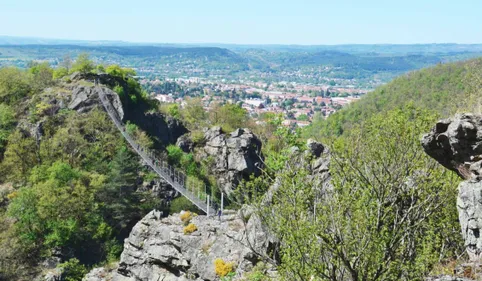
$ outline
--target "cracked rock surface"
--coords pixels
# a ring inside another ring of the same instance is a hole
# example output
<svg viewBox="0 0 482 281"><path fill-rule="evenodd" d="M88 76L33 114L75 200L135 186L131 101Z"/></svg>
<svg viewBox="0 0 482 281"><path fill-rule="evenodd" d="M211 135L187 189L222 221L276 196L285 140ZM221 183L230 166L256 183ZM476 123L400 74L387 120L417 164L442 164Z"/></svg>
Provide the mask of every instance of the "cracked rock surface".
<svg viewBox="0 0 482 281"><path fill-rule="evenodd" d="M422 145L426 153L450 170L454 171L465 180L458 185L458 192L457 205L462 234L469 258L473 261L478 261L482 256L482 239L481 235L482 225L482 115L470 114L459 114L452 118L439 121L431 131L422 137Z"/></svg>
<svg viewBox="0 0 482 281"><path fill-rule="evenodd" d="M218 185L228 196L244 178L248 180L251 175L260 176L263 160L261 150L262 142L248 129L238 129L229 134L224 133L220 127L213 127L205 132L205 144L202 153L203 158L211 159L212 171L216 177Z"/></svg>
<svg viewBox="0 0 482 281"><path fill-rule="evenodd" d="M198 230L190 234L185 235L183 231L185 227L178 213L162 219L159 212L153 211L136 224L129 237L125 240L124 248L118 268L111 274L104 274L103 278L94 272L104 272L104 269L95 269L85 277L83 281L103 281L112 280L116 281L181 280L219 280L214 269L214 260L220 258L227 262L233 262L236 269L236 276L240 277L244 273L250 271L256 264L258 260L252 249L266 252L269 243L268 237L259 226L259 222L253 215L246 224L236 212L227 210L220 221L217 217L196 216L190 221L197 226Z"/></svg>

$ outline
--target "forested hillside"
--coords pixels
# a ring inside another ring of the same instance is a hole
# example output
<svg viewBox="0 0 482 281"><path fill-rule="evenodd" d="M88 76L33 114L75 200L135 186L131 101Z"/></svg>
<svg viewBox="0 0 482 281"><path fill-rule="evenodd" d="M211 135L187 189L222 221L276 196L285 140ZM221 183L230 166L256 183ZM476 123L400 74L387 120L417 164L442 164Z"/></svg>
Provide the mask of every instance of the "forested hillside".
<svg viewBox="0 0 482 281"><path fill-rule="evenodd" d="M482 87L482 59L477 59L466 61L439 65L400 76L391 82L366 95L358 101L332 115L325 120L319 119L312 124L308 134L318 137L339 135L348 130L355 124L360 124L377 113L384 112L411 104L433 112L439 117L445 118L456 112L467 111L480 111L477 105L481 103L479 98Z"/></svg>
<svg viewBox="0 0 482 281"><path fill-rule="evenodd" d="M39 262L46 259L65 263L66 272L72 271L72 276L85 274L85 265L103 263L117 259L122 249L122 241L135 223L153 208L161 208L158 199L146 192L136 190L139 183L152 176L140 165L138 156L132 153L106 113L100 107L86 105L82 108L71 108L74 91L85 94L94 83L81 79L72 81L66 69L53 70L46 64L35 64L27 70L12 68L0 69L0 280L31 280L41 268ZM125 95L130 102L124 105L131 110L144 108L140 105L147 102L136 82L130 78L118 67L109 68L112 81L121 81L117 90ZM95 70L93 63L84 56L71 66L70 72L85 73ZM149 143L149 138L142 133L135 124L131 124L132 133Z"/></svg>

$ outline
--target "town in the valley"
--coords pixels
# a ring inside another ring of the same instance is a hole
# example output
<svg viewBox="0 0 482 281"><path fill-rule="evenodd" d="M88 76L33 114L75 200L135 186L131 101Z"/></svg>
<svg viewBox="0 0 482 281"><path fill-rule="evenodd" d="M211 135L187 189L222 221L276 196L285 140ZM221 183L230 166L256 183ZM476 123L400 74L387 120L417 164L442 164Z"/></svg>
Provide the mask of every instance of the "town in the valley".
<svg viewBox="0 0 482 281"><path fill-rule="evenodd" d="M284 117L283 125L303 127L309 125L314 118L325 118L347 105L358 100L364 94L369 90L358 88L352 85L339 86L332 80L330 85L314 85L292 82L281 82L271 83L263 82L237 81L232 83L220 81L212 81L202 78L182 78L150 79L143 77L138 77L141 83L149 92L151 96L163 103L177 103L182 107L189 98L198 97L202 99L204 107L208 110L217 104L232 103L238 104L247 111L250 116L256 119L265 113L273 113L280 114Z"/></svg>

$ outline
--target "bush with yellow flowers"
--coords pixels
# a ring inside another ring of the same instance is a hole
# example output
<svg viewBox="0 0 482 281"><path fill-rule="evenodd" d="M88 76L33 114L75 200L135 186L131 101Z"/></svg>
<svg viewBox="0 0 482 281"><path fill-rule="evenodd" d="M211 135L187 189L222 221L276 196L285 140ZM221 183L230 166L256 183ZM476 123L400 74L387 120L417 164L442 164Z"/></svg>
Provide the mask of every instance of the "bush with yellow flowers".
<svg viewBox="0 0 482 281"><path fill-rule="evenodd" d="M225 262L223 259L219 258L214 261L214 263L215 271L218 276L223 277L227 275L232 272L233 272L234 268L234 263L232 262Z"/></svg>
<svg viewBox="0 0 482 281"><path fill-rule="evenodd" d="M184 234L187 235L192 233L196 231L197 231L197 226L195 224L191 223L185 227L184 230Z"/></svg>
<svg viewBox="0 0 482 281"><path fill-rule="evenodd" d="M187 226L190 222L194 215L190 211L186 211L180 215L180 218L184 225Z"/></svg>

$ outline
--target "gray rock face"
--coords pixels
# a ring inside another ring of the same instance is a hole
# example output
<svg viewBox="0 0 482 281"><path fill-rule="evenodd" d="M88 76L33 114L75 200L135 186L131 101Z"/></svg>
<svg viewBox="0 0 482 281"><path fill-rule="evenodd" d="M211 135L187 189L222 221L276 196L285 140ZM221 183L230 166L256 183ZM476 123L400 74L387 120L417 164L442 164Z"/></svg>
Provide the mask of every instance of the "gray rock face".
<svg viewBox="0 0 482 281"><path fill-rule="evenodd" d="M194 143L188 134L186 134L181 136L177 139L176 146L178 146L182 150L187 153L193 152L194 148Z"/></svg>
<svg viewBox="0 0 482 281"><path fill-rule="evenodd" d="M72 99L67 108L78 111L80 113L87 112L91 110L96 107L102 107L96 87L84 86L75 86L72 91ZM103 88L106 95L117 112L118 115L121 120L124 118L124 113L121 101L118 94L107 88Z"/></svg>
<svg viewBox="0 0 482 281"><path fill-rule="evenodd" d="M447 168L454 171L466 180L475 177L479 177L482 173L481 165L482 163L482 116L471 114L459 114L452 119L448 119L439 121L429 134L425 135L422 140L422 145L428 155L432 157Z"/></svg>
<svg viewBox="0 0 482 281"><path fill-rule="evenodd" d="M482 259L482 239L481 235L482 225L482 171L481 167L482 161L482 115L460 114L451 119L439 121L429 134L425 135L422 140L422 144L427 154L434 158L445 167L455 172L466 180L459 184L458 191L457 206L459 214L459 219L461 226L462 234L470 260L475 261Z"/></svg>
<svg viewBox="0 0 482 281"><path fill-rule="evenodd" d="M213 127L205 132L205 138L206 142L203 151L203 156L213 159L212 170L217 179L219 187L229 196L242 179L249 179L250 175L259 176L261 171L259 167L262 167L261 141L248 129L238 129L230 134L223 133L220 127Z"/></svg>
<svg viewBox="0 0 482 281"><path fill-rule="evenodd" d="M251 269L259 261L249 244L258 251L267 253L267 235L261 231L257 221L250 219L247 224L237 215L227 212L220 221L214 217L196 216L190 222L195 224L198 230L186 236L183 232L184 226L178 214L165 218L160 218L160 212L152 211L139 222L133 229L128 239L126 239L119 267L113 277L114 281L182 280L218 280L214 267L214 260L220 258L227 262L234 262L236 270L236 275L240 276ZM84 279L90 281L97 281L103 279Z"/></svg>
<svg viewBox="0 0 482 281"><path fill-rule="evenodd" d="M113 274L112 270L107 270L106 268L100 267L102 268L95 268L90 271L82 280L83 281L105 281L112 280L112 276Z"/></svg>
<svg viewBox="0 0 482 281"><path fill-rule="evenodd" d="M459 188L459 192L457 200L457 206L459 214L459 219L466 248L466 250L471 260L480 260L482 252L482 239L480 236L480 232L482 229L482 182L479 182L471 180L460 183Z"/></svg>

